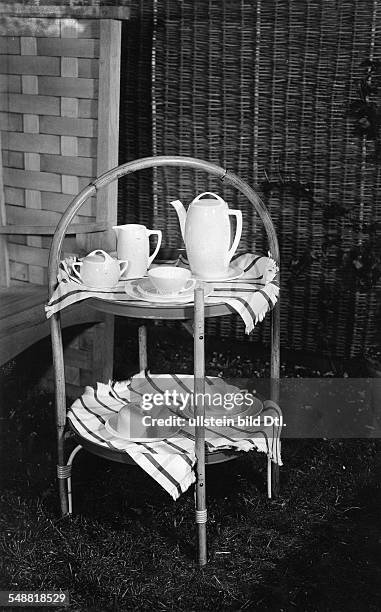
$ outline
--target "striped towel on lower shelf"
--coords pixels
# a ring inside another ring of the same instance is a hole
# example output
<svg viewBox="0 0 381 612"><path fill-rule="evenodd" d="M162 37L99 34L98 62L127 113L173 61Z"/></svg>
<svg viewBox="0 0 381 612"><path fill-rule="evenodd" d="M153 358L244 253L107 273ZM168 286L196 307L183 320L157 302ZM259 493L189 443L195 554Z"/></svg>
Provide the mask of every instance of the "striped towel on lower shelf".
<svg viewBox="0 0 381 612"><path fill-rule="evenodd" d="M131 402L142 402L143 395L162 394L164 400L166 390L193 394L194 377L190 375L154 375L143 371L126 381L106 384L98 383L96 389L87 386L83 395L74 402L67 415L72 426L79 436L103 447L126 453L176 500L195 480L194 467L196 459L194 429L191 425L185 425L172 437L165 440L131 442L130 440L118 437L105 427L109 418ZM260 422L259 426L250 428L233 426L215 427L205 426L205 437L207 452L212 453L222 449L234 449L238 451L247 451L256 450L264 453L276 463L282 465L280 453L281 413L280 408L273 401L265 401L260 408L259 416ZM241 389L232 386L218 377L207 377L205 392L211 394L230 395L235 388L238 394ZM264 424L265 416L273 424Z"/></svg>
<svg viewBox="0 0 381 612"><path fill-rule="evenodd" d="M205 304L226 304L231 312L238 313L245 323L245 330L248 335L257 323L263 320L267 312L273 308L277 301L279 290L276 274L278 270L277 266L273 259L269 256L247 254L236 257L234 265L238 271L243 273L241 277L235 280L219 282L213 282L213 291L205 300ZM53 295L45 308L47 319L55 313L79 301L89 298L98 298L103 300L125 302L134 301L125 291L125 281L120 281L116 287L112 289L96 290L86 287L72 272L71 266L75 259L61 261L59 268L58 283ZM188 263L180 257L174 264L186 267ZM141 301L142 305L148 303Z"/></svg>

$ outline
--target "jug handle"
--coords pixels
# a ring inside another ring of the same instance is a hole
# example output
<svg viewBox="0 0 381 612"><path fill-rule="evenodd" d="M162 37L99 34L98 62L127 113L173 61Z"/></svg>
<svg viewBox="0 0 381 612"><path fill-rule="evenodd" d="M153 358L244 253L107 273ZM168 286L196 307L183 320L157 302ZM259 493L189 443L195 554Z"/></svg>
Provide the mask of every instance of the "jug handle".
<svg viewBox="0 0 381 612"><path fill-rule="evenodd" d="M242 212L238 210L229 210L227 214L236 216L236 231L233 243L231 248L228 253L227 259L227 263L231 263L230 262L233 256L238 247L241 238L242 232Z"/></svg>
<svg viewBox="0 0 381 612"><path fill-rule="evenodd" d="M147 236L153 235L157 235L158 239L156 248L151 256L149 256L148 261L148 267L149 267L156 256L160 248L162 240L162 231L160 230L147 230Z"/></svg>
<svg viewBox="0 0 381 612"><path fill-rule="evenodd" d="M128 260L119 260L120 276L124 276L122 275L127 271L128 265L129 264Z"/></svg>
<svg viewBox="0 0 381 612"><path fill-rule="evenodd" d="M210 195L212 196L221 202L221 203L226 204L226 202L218 195L212 192L208 192L208 191L200 194L194 198L193 202L192 203L199 201L200 199L201 198L206 195Z"/></svg>

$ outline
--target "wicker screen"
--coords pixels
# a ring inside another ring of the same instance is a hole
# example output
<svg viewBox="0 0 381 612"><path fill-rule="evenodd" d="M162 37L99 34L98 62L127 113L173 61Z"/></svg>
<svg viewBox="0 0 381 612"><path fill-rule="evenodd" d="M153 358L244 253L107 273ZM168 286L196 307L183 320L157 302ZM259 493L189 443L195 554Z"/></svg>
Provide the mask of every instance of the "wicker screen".
<svg viewBox="0 0 381 612"><path fill-rule="evenodd" d="M381 161L375 159L375 141L355 133L355 121L350 114L351 103L358 98L358 83L365 76L367 62L381 59L381 7L377 17L377 1L357 0L153 0L152 126L153 153L188 155L214 162L231 170L263 193L276 225L281 248L282 292L281 323L283 346L347 356L358 355L370 341L375 330L378 305L376 273L372 278L359 273L366 258L368 267L377 254L365 255L363 250L375 248L374 224L381 216L379 184ZM186 205L201 191L214 190L225 197L230 206L243 210L245 227L240 250L267 251L262 229L243 197L207 176L192 171L169 168L154 171L153 213L155 226L164 230L167 246L181 245L177 217L169 202L179 197ZM241 321L228 318L213 325L218 333L243 336ZM268 323L255 332L254 339L268 340Z"/></svg>
<svg viewBox="0 0 381 612"><path fill-rule="evenodd" d="M152 84L151 61L153 33L153 12L151 2L133 2L131 6L131 16L129 20L122 23L121 73L120 88L119 164L152 155L152 103L151 94ZM141 223L151 226L153 211L152 203L153 183L151 169L131 175L128 179L123 178L119 181L118 190L118 223Z"/></svg>

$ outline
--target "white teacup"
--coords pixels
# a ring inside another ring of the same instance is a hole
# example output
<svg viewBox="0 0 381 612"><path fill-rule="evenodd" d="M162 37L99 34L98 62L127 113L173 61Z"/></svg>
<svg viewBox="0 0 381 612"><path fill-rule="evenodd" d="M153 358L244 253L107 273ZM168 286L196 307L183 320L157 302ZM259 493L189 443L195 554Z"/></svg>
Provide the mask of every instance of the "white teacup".
<svg viewBox="0 0 381 612"><path fill-rule="evenodd" d="M148 271L148 276L154 287L155 287L159 294L164 295L168 295L177 294L190 289L194 287L196 283L196 279L191 279L191 272L185 269L172 266L161 266Z"/></svg>

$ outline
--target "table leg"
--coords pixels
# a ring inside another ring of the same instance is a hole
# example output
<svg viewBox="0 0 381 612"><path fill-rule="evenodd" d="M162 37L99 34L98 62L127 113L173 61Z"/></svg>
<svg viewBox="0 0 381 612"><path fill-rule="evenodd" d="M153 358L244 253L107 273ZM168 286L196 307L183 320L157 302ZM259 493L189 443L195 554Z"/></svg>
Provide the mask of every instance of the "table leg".
<svg viewBox="0 0 381 612"><path fill-rule="evenodd" d="M205 409L203 399L205 392L205 366L204 343L204 293L203 288L196 288L195 292L194 309L194 377L195 409L196 424L195 431L196 477L196 488L195 492L196 500L196 504L195 517L197 526L198 538L198 562L199 566L204 566L207 562L207 550L206 527L207 516L206 503L205 458L205 432L203 421L205 414Z"/></svg>
<svg viewBox="0 0 381 612"><path fill-rule="evenodd" d="M138 330L139 354L139 367L140 371L146 370L148 366L147 349L147 328L145 325L141 325Z"/></svg>
<svg viewBox="0 0 381 612"><path fill-rule="evenodd" d="M65 465L64 459L65 453L65 436L66 414L66 398L65 385L64 364L60 314L57 313L52 316L50 321L51 329L52 348L54 368L55 386L56 431L57 441L57 471L59 492L62 517L68 513L68 500L65 480L58 474L59 468Z"/></svg>
<svg viewBox="0 0 381 612"><path fill-rule="evenodd" d="M59 470L64 465L64 427L58 425L57 430L57 451L58 456L57 471L58 484L59 492L60 499L61 511L62 516L66 516L69 511L67 491L66 477L62 477L62 476L58 474Z"/></svg>
<svg viewBox="0 0 381 612"><path fill-rule="evenodd" d="M272 462L271 479L272 498L274 498L278 497L280 490L280 476L279 465L276 463Z"/></svg>
<svg viewBox="0 0 381 612"><path fill-rule="evenodd" d="M280 366L280 306L279 300L272 311L271 324L271 399L279 404ZM280 487L280 480L279 465L272 462L271 479L272 497L276 497L279 495Z"/></svg>
<svg viewBox="0 0 381 612"><path fill-rule="evenodd" d="M113 377L114 351L114 315L105 313L103 322L95 325L92 337L92 343L91 354L92 362L91 366L92 374L92 384L96 385L97 381L107 384ZM102 350L98 349L102 346Z"/></svg>

